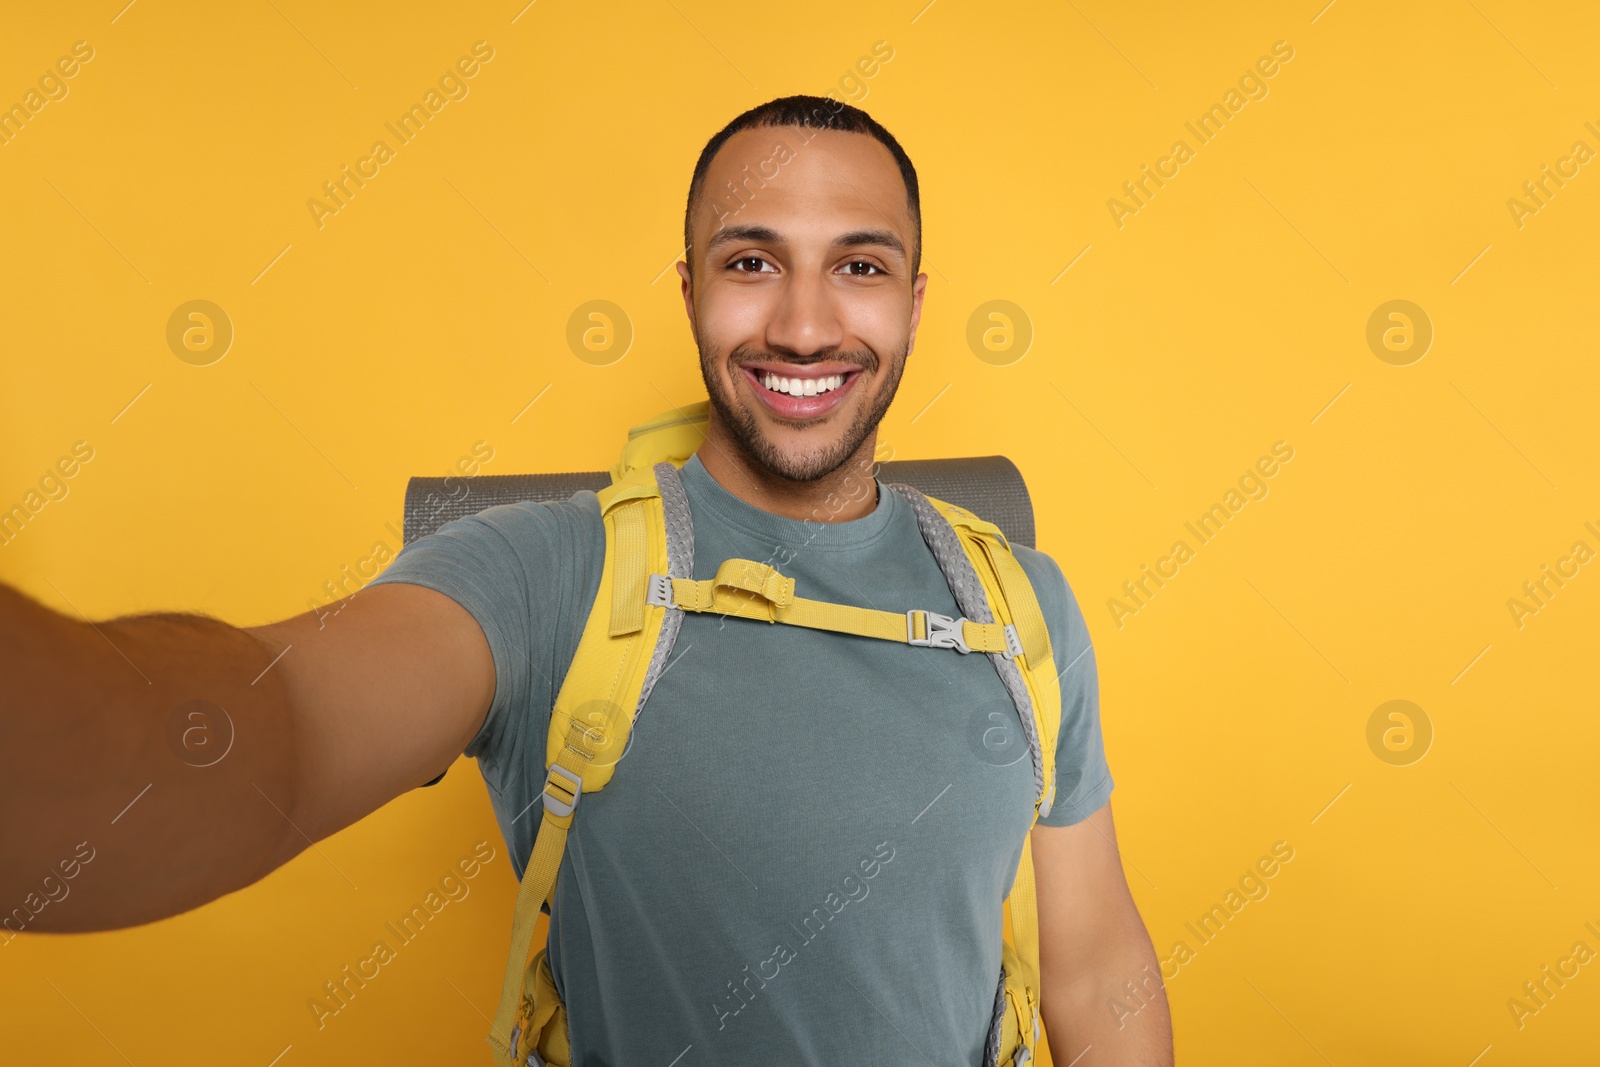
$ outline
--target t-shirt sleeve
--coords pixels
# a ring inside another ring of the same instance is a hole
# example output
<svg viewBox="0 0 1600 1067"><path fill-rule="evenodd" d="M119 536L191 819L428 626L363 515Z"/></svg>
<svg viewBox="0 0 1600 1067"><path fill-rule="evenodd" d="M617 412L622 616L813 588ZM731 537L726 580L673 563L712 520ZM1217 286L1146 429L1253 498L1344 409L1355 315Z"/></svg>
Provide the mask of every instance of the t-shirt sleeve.
<svg viewBox="0 0 1600 1067"><path fill-rule="evenodd" d="M565 501L502 504L444 524L437 531L408 544L370 585L398 582L429 587L455 600L476 619L490 646L496 675L495 695L484 722L463 753L477 759L503 833L520 865L530 853L540 813L525 813L543 787L526 768L542 770L550 714L596 592L603 563L604 535L596 496L582 491Z"/></svg>
<svg viewBox="0 0 1600 1067"><path fill-rule="evenodd" d="M1050 813L1037 821L1044 826L1066 826L1080 822L1109 801L1113 783L1105 755L1101 728L1097 666L1088 628L1075 597L1057 563L1048 554L1014 544L1013 549L1033 585L1047 624L1061 693L1061 716L1056 755L1056 792Z"/></svg>

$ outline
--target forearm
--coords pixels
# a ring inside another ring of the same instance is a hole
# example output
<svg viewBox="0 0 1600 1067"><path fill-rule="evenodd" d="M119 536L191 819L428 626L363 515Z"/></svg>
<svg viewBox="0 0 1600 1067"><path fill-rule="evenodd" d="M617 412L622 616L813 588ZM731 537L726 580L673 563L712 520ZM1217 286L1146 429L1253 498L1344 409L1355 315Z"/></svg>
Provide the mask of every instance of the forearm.
<svg viewBox="0 0 1600 1067"><path fill-rule="evenodd" d="M1135 912L1132 923L1119 924L1074 960L1061 945L1053 956L1072 968L1069 973L1053 973L1048 969L1042 974L1042 1011L1054 1062L1061 1067L1171 1067L1173 1060L1171 1021L1158 961L1146 932Z"/></svg>
<svg viewBox="0 0 1600 1067"><path fill-rule="evenodd" d="M293 800L293 741L285 693L268 668L274 653L245 631L201 616L157 615L90 623L56 613L0 583L0 867L0 944L21 932L82 931L134 925L182 912L252 882L306 846L285 819Z"/></svg>

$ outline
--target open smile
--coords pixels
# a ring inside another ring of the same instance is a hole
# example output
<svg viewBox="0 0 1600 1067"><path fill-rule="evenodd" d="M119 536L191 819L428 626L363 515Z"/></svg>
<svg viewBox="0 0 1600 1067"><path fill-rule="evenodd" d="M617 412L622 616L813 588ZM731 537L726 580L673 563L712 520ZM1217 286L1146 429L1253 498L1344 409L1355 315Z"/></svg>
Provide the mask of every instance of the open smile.
<svg viewBox="0 0 1600 1067"><path fill-rule="evenodd" d="M861 367L841 364L798 365L776 363L743 366L739 368L765 406L778 416L789 419L806 419L818 417L840 404L862 372Z"/></svg>

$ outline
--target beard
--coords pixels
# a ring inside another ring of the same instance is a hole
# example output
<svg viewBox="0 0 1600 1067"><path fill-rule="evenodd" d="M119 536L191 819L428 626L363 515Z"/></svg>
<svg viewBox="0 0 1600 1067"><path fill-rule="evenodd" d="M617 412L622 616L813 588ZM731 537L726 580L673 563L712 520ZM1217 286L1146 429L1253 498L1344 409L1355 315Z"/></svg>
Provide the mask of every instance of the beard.
<svg viewBox="0 0 1600 1067"><path fill-rule="evenodd" d="M818 439L812 446L787 452L778 448L762 433L755 411L740 405L733 394L724 390L718 368L726 364L735 375L744 362L788 362L798 366L805 364L744 346L734 349L726 359L695 332L702 374L711 405L730 432L741 452L750 460L777 477L794 482L813 482L828 476L848 463L878 426L893 400L904 369L910 343L890 361L890 373L868 405L856 405L856 414L841 436L830 438L835 420L808 428L808 438ZM881 361L874 352L866 349L832 355L828 358L860 365L860 377L868 377L876 373ZM859 380L851 388L859 388Z"/></svg>

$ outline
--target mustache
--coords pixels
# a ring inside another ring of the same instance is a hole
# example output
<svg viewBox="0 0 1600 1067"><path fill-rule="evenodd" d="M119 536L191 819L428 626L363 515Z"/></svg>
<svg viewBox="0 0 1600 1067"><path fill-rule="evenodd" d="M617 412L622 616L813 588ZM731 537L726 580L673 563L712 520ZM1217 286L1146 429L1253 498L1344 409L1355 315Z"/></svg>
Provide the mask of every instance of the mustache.
<svg viewBox="0 0 1600 1067"><path fill-rule="evenodd" d="M729 354L728 359L731 366L737 369L754 363L784 364L799 367L826 362L841 362L854 364L867 373L876 372L880 362L877 356L869 350L817 354L805 357L795 357L741 347Z"/></svg>

